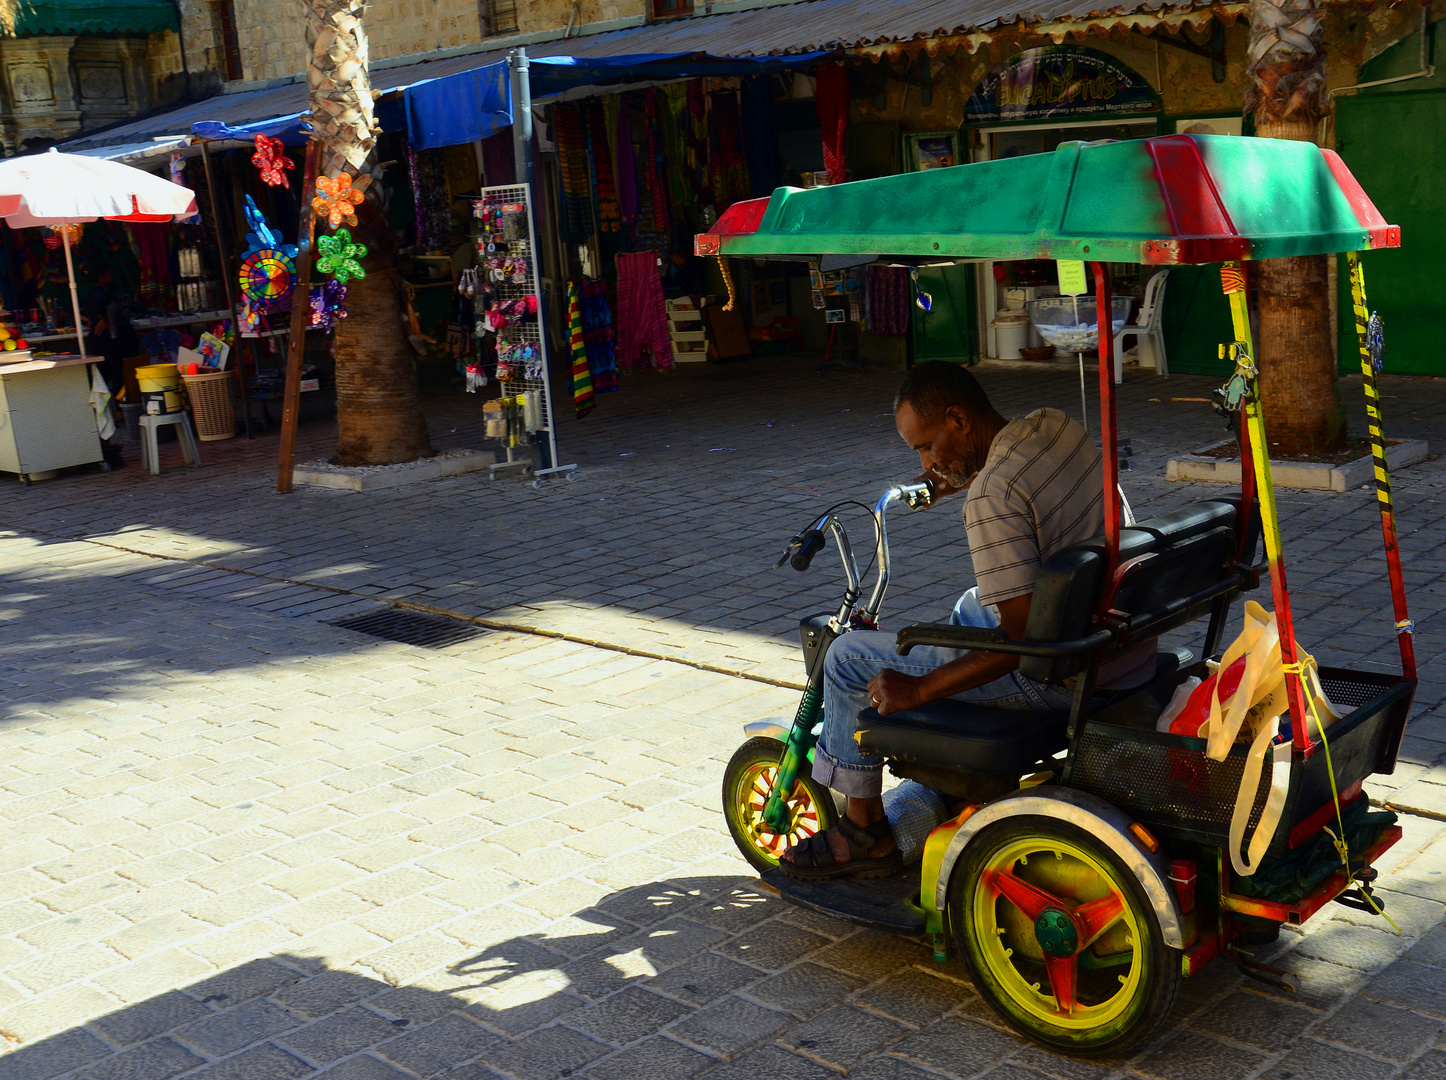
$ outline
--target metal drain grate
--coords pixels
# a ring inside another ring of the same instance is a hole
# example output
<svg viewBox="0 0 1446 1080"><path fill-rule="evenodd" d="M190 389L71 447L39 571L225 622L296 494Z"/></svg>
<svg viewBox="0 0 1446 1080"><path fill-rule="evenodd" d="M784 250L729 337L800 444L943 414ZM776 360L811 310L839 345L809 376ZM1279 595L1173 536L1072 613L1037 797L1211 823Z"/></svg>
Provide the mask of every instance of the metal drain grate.
<svg viewBox="0 0 1446 1080"><path fill-rule="evenodd" d="M387 608L335 621L331 625L396 642L430 648L441 648L478 637L488 631L458 620L412 611Z"/></svg>

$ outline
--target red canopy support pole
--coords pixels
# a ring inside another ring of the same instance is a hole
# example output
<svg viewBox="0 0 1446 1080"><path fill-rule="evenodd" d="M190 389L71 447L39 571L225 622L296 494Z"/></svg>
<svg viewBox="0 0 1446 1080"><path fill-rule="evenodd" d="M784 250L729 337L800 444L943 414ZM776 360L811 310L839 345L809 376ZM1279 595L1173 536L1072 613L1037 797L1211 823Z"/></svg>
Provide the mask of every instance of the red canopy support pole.
<svg viewBox="0 0 1446 1080"><path fill-rule="evenodd" d="M1347 253L1353 304L1374 464L1375 480L1403 674L1413 680L1417 674L1412 623L1409 616L1391 493L1374 359L1369 338L1369 319L1363 272L1358 253Z"/></svg>
<svg viewBox="0 0 1446 1080"><path fill-rule="evenodd" d="M1307 727L1309 714L1301 674L1288 670L1298 662L1275 495L1268 456L1268 445L1257 385L1253 375L1243 402L1243 410L1261 508L1262 524L1280 644L1282 663L1288 668L1285 680L1292 721L1292 740L1296 751L1306 752L1311 744ZM1244 346L1253 362L1255 357L1244 274L1238 263L1226 263L1221 270L1222 288L1230 303L1235 339Z"/></svg>
<svg viewBox="0 0 1446 1080"><path fill-rule="evenodd" d="M1100 262L1090 262L1095 280L1099 337L1100 422L1102 444L1104 528L1107 544L1106 565L1102 581L1112 582L1119 563L1121 504L1118 482L1118 437L1116 419L1116 395L1113 374L1113 335L1111 278L1107 264ZM1108 604L1115 590L1106 586L1101 603Z"/></svg>
<svg viewBox="0 0 1446 1080"><path fill-rule="evenodd" d="M292 292L291 320L288 342L277 486L278 493L290 493L293 488L295 442L298 423L300 385L306 326L310 313L310 277L315 221L315 216L311 203L315 194L318 169L318 143L313 139L307 143L297 241L297 281Z"/></svg>

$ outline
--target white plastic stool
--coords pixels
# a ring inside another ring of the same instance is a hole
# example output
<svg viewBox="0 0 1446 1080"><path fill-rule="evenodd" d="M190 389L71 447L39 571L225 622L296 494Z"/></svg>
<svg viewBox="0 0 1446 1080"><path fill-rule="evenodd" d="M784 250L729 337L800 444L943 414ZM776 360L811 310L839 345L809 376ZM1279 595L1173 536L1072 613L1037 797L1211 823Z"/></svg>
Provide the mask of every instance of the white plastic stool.
<svg viewBox="0 0 1446 1080"><path fill-rule="evenodd" d="M141 415L138 420L141 431L141 445L142 467L155 476L160 472L157 432L160 426L173 425L177 428L177 435L185 463L197 468L201 466L198 444L187 412L183 410L175 413L155 415Z"/></svg>

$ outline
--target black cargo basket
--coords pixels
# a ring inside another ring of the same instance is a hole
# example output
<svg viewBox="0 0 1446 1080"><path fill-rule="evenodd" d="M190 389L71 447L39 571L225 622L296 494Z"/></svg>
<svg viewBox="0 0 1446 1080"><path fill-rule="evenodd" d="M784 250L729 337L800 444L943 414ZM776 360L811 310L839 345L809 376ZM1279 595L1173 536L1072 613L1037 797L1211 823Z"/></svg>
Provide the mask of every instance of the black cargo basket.
<svg viewBox="0 0 1446 1080"><path fill-rule="evenodd" d="M1128 812L1163 835L1222 847L1228 845L1229 825L1249 749L1238 743L1224 762L1205 757L1206 740L1108 722L1112 716L1139 715L1124 702L1085 722L1078 734L1064 783L1089 792ZM1392 773L1414 694L1416 681L1399 675L1321 668L1321 680L1327 697L1345 716L1326 730L1338 786L1341 792L1374 773ZM1332 800L1327 761L1311 722L1314 752L1293 762L1286 807L1267 853L1278 857L1316 829L1304 830L1291 841L1293 831ZM1246 834L1251 835L1263 811L1267 793L1257 779L1257 796Z"/></svg>

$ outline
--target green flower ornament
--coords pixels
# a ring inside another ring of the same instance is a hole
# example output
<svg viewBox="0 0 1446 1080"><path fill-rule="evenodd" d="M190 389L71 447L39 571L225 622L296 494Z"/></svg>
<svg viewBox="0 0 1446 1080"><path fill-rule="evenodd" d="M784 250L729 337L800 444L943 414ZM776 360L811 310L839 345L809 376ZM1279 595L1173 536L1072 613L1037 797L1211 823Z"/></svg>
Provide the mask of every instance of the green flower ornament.
<svg viewBox="0 0 1446 1080"><path fill-rule="evenodd" d="M350 278L365 278L365 271L359 261L367 255L367 246L352 242L350 230L339 227L333 235L319 237L316 242L320 255L316 265L320 273L332 275L338 283L345 284Z"/></svg>

